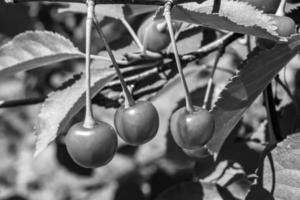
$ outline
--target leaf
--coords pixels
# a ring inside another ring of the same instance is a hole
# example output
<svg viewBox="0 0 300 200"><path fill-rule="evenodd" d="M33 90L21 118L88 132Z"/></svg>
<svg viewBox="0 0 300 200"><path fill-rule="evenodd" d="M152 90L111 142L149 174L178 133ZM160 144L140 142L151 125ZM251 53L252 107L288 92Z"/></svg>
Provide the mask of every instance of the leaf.
<svg viewBox="0 0 300 200"><path fill-rule="evenodd" d="M274 200L274 198L270 192L269 192L263 188L257 185L253 185L255 186L252 186L250 190L245 199L246 200Z"/></svg>
<svg viewBox="0 0 300 200"><path fill-rule="evenodd" d="M179 76L178 75L174 78L151 100L157 110L159 114L159 129L157 134L155 138L148 143L141 146L136 154L136 160L141 163L147 163L157 159L161 157L165 154L167 146L166 145L167 140L166 135L169 129L169 119L172 113L178 106L179 101L183 100L185 95ZM184 73L191 92L197 89L205 86L207 82L208 76L207 74L203 75L202 73L204 69L198 66L193 67L188 67L184 69Z"/></svg>
<svg viewBox="0 0 300 200"><path fill-rule="evenodd" d="M268 39L272 40L285 39L283 38L279 38L278 34L276 31L277 27L271 17L265 14L261 11L250 5L248 3L230 0L224 0L220 1L220 8L217 13L213 13L214 0L208 0L200 4L194 2L190 3L187 3L175 6L172 10L172 19L198 24L215 29L224 29L229 31L251 35ZM161 18L163 12L161 8L157 16Z"/></svg>
<svg viewBox="0 0 300 200"><path fill-rule="evenodd" d="M276 186L275 187L274 196L276 200L298 200L300 195L300 132L295 134L287 137L283 142L279 143L277 147L273 150L272 150L271 154L273 158L273 163L275 172L271 168L271 165L268 158L265 158L264 167L264 188L269 191L271 191L272 183L273 179L272 176L274 172L275 174L275 182Z"/></svg>
<svg viewBox="0 0 300 200"><path fill-rule="evenodd" d="M300 7L298 7L292 10L288 13L285 15L291 18L295 21L296 24L299 24L300 22Z"/></svg>
<svg viewBox="0 0 300 200"><path fill-rule="evenodd" d="M42 152L48 145L51 142L56 138L58 134L64 130L67 126L72 117L84 107L85 103L85 81L84 77L76 82L71 86L63 90L54 92L50 94L43 104L40 112L38 118L36 125L36 132L37 138L35 156ZM104 87L107 82L111 80L114 76L114 70L102 68L98 69L93 68L91 72L92 77L91 82L91 95L94 96Z"/></svg>
<svg viewBox="0 0 300 200"><path fill-rule="evenodd" d="M243 64L241 71L234 76L221 93L219 98L213 107L212 112L215 118L215 130L214 135L207 145L210 150L216 154L218 154L221 147L231 131L241 118L243 114L247 109L264 89L267 85L282 68L297 54L300 49L300 35L295 35L286 43L278 43L272 50L266 50L251 58L247 62Z"/></svg>
<svg viewBox="0 0 300 200"><path fill-rule="evenodd" d="M126 18L143 14L150 12L154 12L158 7L159 6L149 5L138 5L112 4L99 4L95 6L95 12L97 16L106 16L114 18L120 18L124 17ZM63 8L59 8L58 11L60 13L65 12L86 13L87 8L85 4L79 3L68 3L66 7Z"/></svg>
<svg viewBox="0 0 300 200"><path fill-rule="evenodd" d="M179 184L172 187L168 189L159 195L155 200L208 200L235 200L235 198L231 195L229 191L224 188L221 187L211 183L199 183L189 182L186 182Z"/></svg>
<svg viewBox="0 0 300 200"><path fill-rule="evenodd" d="M70 59L79 58L85 56L76 48L75 48L71 42L58 34L50 32L42 31L29 31L18 35L9 42L1 47L0 48L0 77L10 75L22 71L29 70L50 64Z"/></svg>

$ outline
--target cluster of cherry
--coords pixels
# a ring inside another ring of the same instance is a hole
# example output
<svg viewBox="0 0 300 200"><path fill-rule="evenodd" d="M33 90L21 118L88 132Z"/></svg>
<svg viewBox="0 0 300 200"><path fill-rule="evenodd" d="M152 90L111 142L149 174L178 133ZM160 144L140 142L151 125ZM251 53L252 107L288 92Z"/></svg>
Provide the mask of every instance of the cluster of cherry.
<svg viewBox="0 0 300 200"><path fill-rule="evenodd" d="M150 101L143 101L135 102L128 89L118 66L101 29L96 26L96 29L103 41L117 73L122 87L125 98L125 105L119 108L115 113L114 120L115 131L113 127L104 122L94 120L92 113L90 90L90 57L91 29L94 18L94 0L87 0L88 7L87 11L86 36L86 113L84 122L77 123L71 127L67 134L66 141L67 150L75 162L81 166L88 168L93 168L102 166L108 163L113 157L117 148L117 134L127 143L131 145L142 145L154 138L157 133L159 126L159 117L156 109ZM165 21L154 21L150 16L140 28L138 32L138 36L144 48L153 52L157 52L168 46L171 42L173 49L176 63L186 96L186 106L175 111L171 118L170 126L173 137L178 146L182 148L185 153L192 156L199 155L209 155L205 144L212 138L215 124L212 114L206 110L206 104L201 108L193 105L191 99L187 84L183 73L176 45L173 28L176 29L178 24L171 22L170 10L171 6L166 4L164 13ZM268 14L272 19L278 28L277 31L280 36L289 36L295 32L295 23L291 18L284 16L284 8L287 0L239 0L247 2ZM271 41L263 39L256 40L260 46L269 46Z"/></svg>
<svg viewBox="0 0 300 200"><path fill-rule="evenodd" d="M154 138L157 133L159 126L159 116L157 110L150 101L141 101L135 102L127 87L123 77L100 27L95 27L103 41L117 73L122 87L125 98L125 105L119 108L116 112L114 118L115 131L111 125L101 121L95 121L92 113L90 93L90 56L91 30L94 19L93 14L94 4L93 0L88 0L86 28L86 109L85 120L72 126L69 130L66 136L66 146L69 153L73 160L82 167L89 168L93 168L102 166L108 163L113 157L117 148L117 133L127 144L134 145L142 145ZM166 20L164 31L160 30L156 33L160 34L164 32L168 34L166 38L169 44L171 39L174 48L178 69L181 76L186 93L186 98L187 106L179 109L173 115L171 119L171 129L174 140L179 146L187 151L202 149L211 137L214 129L214 121L212 116L206 109L193 106L190 97L179 59L174 37L173 26L170 16ZM153 51L158 50L150 48L147 44L146 47Z"/></svg>

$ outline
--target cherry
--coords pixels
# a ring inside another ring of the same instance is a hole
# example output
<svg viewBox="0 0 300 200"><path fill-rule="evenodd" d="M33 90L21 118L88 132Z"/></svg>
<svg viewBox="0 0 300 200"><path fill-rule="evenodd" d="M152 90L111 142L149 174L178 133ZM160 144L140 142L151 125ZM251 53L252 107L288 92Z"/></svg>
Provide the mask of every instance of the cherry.
<svg viewBox="0 0 300 200"><path fill-rule="evenodd" d="M113 157L116 151L117 147L117 137L115 132L113 128L108 124L104 122L95 122L94 128L88 128L84 127L83 122L75 124L71 127L66 136L66 144L67 150L74 161L79 165L86 168L94 168L102 166L108 163Z"/></svg>
<svg viewBox="0 0 300 200"><path fill-rule="evenodd" d="M138 145L146 143L150 140L155 136L158 129L159 119L157 111L153 105L149 101L135 103L133 98L127 86L123 76L119 67L115 59L111 49L101 29L96 26L96 30L101 38L105 46L110 57L116 72L119 78L120 82L125 98L125 107L119 108L115 114L114 121L115 126L118 134L127 142L133 145Z"/></svg>
<svg viewBox="0 0 300 200"><path fill-rule="evenodd" d="M296 33L296 26L295 22L291 18L284 16L278 16L271 14L269 14L273 19L277 28L276 32L277 30L278 35L284 37L288 37L295 33ZM258 38L256 41L257 45L261 46L261 47L269 49L275 46L276 42L269 40L261 38Z"/></svg>
<svg viewBox="0 0 300 200"><path fill-rule="evenodd" d="M115 114L114 119L114 123L118 134L123 140L129 144L134 145L140 145L145 143L149 141L156 135L159 125L159 118L158 113L156 109L151 102L147 101L140 101L131 106L126 108L123 106L118 109Z"/></svg>
<svg viewBox="0 0 300 200"><path fill-rule="evenodd" d="M143 45L145 49L151 51L155 52L159 52L164 49L169 45L171 40L168 31L167 26L164 20L160 19L161 20L155 20L153 19L153 15L151 15L151 16L147 18L139 28L137 34ZM179 24L178 22L172 24L174 28L178 28Z"/></svg>
<svg viewBox="0 0 300 200"><path fill-rule="evenodd" d="M204 146L212 137L214 129L214 120L212 114L205 109L199 107L195 107L193 111L188 111L184 106L175 112L172 116L170 124L173 137L178 146L185 149L198 149Z"/></svg>
<svg viewBox="0 0 300 200"><path fill-rule="evenodd" d="M91 39L91 35L93 16L94 12L95 4L94 0L87 0L86 34L86 42L85 65L85 103L86 105L84 122L77 123L70 128L66 136L66 144L67 150L74 161L79 165L86 168L93 168L102 166L108 163L113 157L116 151L117 145L117 137L115 132L113 128L108 124L104 122L97 122L94 120L91 103L91 90L90 86L91 84L90 61Z"/></svg>
<svg viewBox="0 0 300 200"><path fill-rule="evenodd" d="M294 20L289 17L285 16L278 16L270 14L269 14L273 19L273 20L278 28L277 30L276 30L279 35L279 36L288 37L292 34L296 33L296 25L294 21Z"/></svg>
<svg viewBox="0 0 300 200"><path fill-rule="evenodd" d="M171 16L172 1L168 1L164 7L164 15L167 25L174 53L174 55L177 67L181 80L185 93L185 100L186 106L179 109L172 115L170 124L171 128L171 132L175 141L179 147L186 149L198 149L204 146L212 137L214 129L214 120L212 115L206 109L206 103L204 103L203 108L195 107L193 106L192 101L188 87L182 68L181 62L178 51L174 35ZM218 63L219 57L215 60L214 69ZM212 86L212 75L208 84ZM210 89L209 89L207 93L205 98L207 99L208 94L210 93ZM210 86L207 87L211 88Z"/></svg>
<svg viewBox="0 0 300 200"><path fill-rule="evenodd" d="M280 3L280 0L239 0L243 2L247 2L251 5L254 6L258 9L264 11L266 13L275 13Z"/></svg>

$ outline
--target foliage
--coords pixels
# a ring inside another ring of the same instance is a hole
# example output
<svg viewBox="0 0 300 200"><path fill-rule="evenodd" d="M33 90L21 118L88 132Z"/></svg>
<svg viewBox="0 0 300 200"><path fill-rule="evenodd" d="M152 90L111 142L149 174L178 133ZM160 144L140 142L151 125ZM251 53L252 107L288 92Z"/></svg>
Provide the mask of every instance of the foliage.
<svg viewBox="0 0 300 200"><path fill-rule="evenodd" d="M175 5L172 11L172 18L180 25L176 33L180 56L188 86L194 103L200 107L208 96L208 107L215 120L213 136L206 146L210 156L202 157L203 151L193 151L186 154L173 140L169 124L172 113L184 105L185 93L175 66L174 52L170 46L158 52L144 51L135 45L131 36L124 25L125 20L136 31L150 15L153 19L161 19L165 15L163 8L154 5L114 4L96 4L95 13L120 65L122 72L135 100L150 100L159 113L159 129L156 137L148 143L140 146L130 146L120 139L117 154L108 165L95 169L82 168L73 162L66 150L64 139L68 128L77 121L82 121L85 95L83 65L85 36L84 28L86 4L68 2L64 4L58 3L0 4L0 98L0 116L1 132L0 199L22 198L27 199L87 199L153 199L157 200L192 199L232 200L237 199L297 199L300 186L298 175L298 150L299 136L298 132L299 108L299 65L300 37L298 33L285 38L277 32L280 28L274 17L266 14L249 3L230 0L217 1L207 0L200 3L191 2ZM97 33L92 32L92 93L95 118L113 124L114 111L124 103L120 85L112 68L112 64ZM299 8L293 4L289 4L288 16L299 24ZM218 65L213 79L212 92L207 96L206 89L210 87L208 81L213 72L214 62ZM256 37L271 43L271 49L256 43ZM13 15L17 24L9 24ZM241 38L242 34L247 35L248 40Z"/></svg>

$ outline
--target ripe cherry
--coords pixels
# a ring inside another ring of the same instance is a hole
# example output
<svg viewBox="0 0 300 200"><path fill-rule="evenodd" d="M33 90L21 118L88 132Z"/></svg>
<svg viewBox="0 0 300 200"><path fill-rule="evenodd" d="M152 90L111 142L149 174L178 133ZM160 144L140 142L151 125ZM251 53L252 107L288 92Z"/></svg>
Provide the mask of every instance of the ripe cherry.
<svg viewBox="0 0 300 200"><path fill-rule="evenodd" d="M195 107L193 112L188 111L184 106L175 112L172 116L171 121L171 132L175 141L181 148L186 149L198 149L204 146L212 137L214 129L214 120L212 114L205 109L199 107Z"/></svg>
<svg viewBox="0 0 300 200"><path fill-rule="evenodd" d="M116 151L117 147L117 137L115 132L113 128L108 124L104 122L95 122L94 128L87 128L83 126L83 121L72 126L68 132L66 136L66 146L69 153L72 159L79 165L86 168L94 168L102 166L108 163L113 157Z"/></svg>
<svg viewBox="0 0 300 200"><path fill-rule="evenodd" d="M275 13L280 3L280 0L241 0L239 1L247 2L251 5L256 7L256 8L265 12L266 13Z"/></svg>
<svg viewBox="0 0 300 200"><path fill-rule="evenodd" d="M118 109L115 114L114 121L115 127L119 136L127 143L133 145L140 145L145 143L149 141L156 135L159 125L159 118L158 113L156 109L151 102L147 101L137 102L131 106L126 108L123 106Z"/></svg>
<svg viewBox="0 0 300 200"><path fill-rule="evenodd" d="M159 52L166 48L170 43L170 38L167 27L166 23L162 20L154 20L152 15L146 19L140 27L137 34L143 45L145 49L151 51L155 52ZM173 27L176 28L180 25L177 21L176 23L173 23Z"/></svg>
<svg viewBox="0 0 300 200"><path fill-rule="evenodd" d="M289 17L285 16L278 16L270 14L269 17L270 15L275 23L275 25L279 28L276 30L279 35L279 36L288 37L296 32L296 25L294 21L294 20Z"/></svg>

